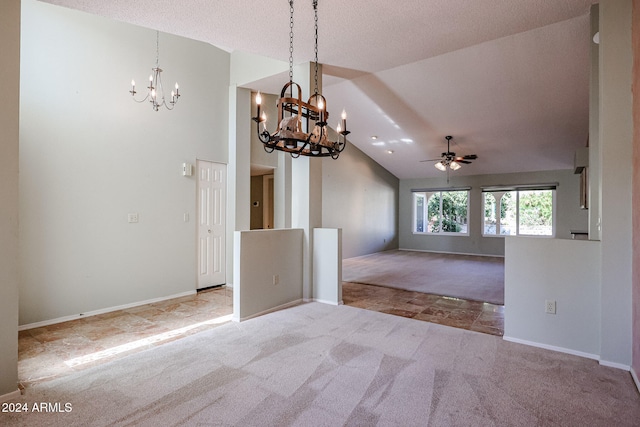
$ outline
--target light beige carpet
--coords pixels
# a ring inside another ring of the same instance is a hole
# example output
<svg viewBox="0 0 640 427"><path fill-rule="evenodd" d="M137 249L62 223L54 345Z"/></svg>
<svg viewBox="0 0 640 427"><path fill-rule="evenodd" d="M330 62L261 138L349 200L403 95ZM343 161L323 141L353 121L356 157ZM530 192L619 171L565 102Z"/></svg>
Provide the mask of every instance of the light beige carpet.
<svg viewBox="0 0 640 427"><path fill-rule="evenodd" d="M500 257L491 257L434 253L399 250L391 250L343 260L342 281L362 283L472 300L504 305L504 259Z"/></svg>
<svg viewBox="0 0 640 427"><path fill-rule="evenodd" d="M25 395L14 401L30 409L25 413L0 413L0 425L7 426L340 426L619 426L640 426L640 398L628 372L600 366L595 361L505 341L498 337L346 306L331 306L318 303L309 303L239 323L230 323L88 370L27 388ZM32 406L41 403L53 403L70 412L32 412Z"/></svg>

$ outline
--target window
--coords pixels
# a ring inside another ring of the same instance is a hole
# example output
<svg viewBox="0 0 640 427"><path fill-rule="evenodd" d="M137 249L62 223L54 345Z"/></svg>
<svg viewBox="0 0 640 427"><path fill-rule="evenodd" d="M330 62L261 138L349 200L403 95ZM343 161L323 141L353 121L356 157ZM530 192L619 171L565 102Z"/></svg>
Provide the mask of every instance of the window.
<svg viewBox="0 0 640 427"><path fill-rule="evenodd" d="M511 188L489 189L483 189L484 220L483 235L488 236L497 236L520 235L553 237L555 233L555 189L557 184L547 184L540 186L531 186Z"/></svg>
<svg viewBox="0 0 640 427"><path fill-rule="evenodd" d="M414 214L413 231L416 233L468 235L468 211L469 189L456 189L454 190L414 190Z"/></svg>

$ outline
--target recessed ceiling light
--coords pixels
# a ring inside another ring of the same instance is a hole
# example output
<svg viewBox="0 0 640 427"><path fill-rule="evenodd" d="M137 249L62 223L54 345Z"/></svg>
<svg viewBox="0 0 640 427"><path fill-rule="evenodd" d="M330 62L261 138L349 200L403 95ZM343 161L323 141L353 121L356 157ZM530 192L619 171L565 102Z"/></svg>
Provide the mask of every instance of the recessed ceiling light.
<svg viewBox="0 0 640 427"><path fill-rule="evenodd" d="M378 139L378 136L376 135L374 135L370 137L372 138L370 139L374 140Z"/></svg>
<svg viewBox="0 0 640 427"><path fill-rule="evenodd" d="M394 152L394 150L387 150L388 155L389 154L393 154Z"/></svg>

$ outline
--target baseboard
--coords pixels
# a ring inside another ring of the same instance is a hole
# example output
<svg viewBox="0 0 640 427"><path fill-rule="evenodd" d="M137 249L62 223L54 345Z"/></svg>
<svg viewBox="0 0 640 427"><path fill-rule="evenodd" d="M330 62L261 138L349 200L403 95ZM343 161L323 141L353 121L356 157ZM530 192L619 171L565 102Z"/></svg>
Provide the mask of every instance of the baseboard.
<svg viewBox="0 0 640 427"><path fill-rule="evenodd" d="M314 298L312 301L329 305L337 306L338 305L342 305L343 303L343 301L342 300L338 302Z"/></svg>
<svg viewBox="0 0 640 427"><path fill-rule="evenodd" d="M504 255L483 254L471 253L458 252L444 251L424 250L405 248L398 248L398 250L403 251L421 252L430 253L444 254L457 255L464 255L484 257L495 257L504 258Z"/></svg>
<svg viewBox="0 0 640 427"><path fill-rule="evenodd" d="M143 305L149 304L196 294L195 290L185 292L164 297L156 298L123 305L106 308L79 314L61 317L49 320L27 324L18 326L18 331L36 328L78 319L107 313L119 310L127 309Z"/></svg>
<svg viewBox="0 0 640 427"><path fill-rule="evenodd" d="M506 341L522 344L545 349L573 355L594 360L599 361L599 355L583 352L562 347L554 346L516 338L505 336L502 337Z"/></svg>
<svg viewBox="0 0 640 427"><path fill-rule="evenodd" d="M628 365L622 364L615 362L611 362L603 360L599 360L599 364L604 366L611 367L627 371L631 371L631 367Z"/></svg>
<svg viewBox="0 0 640 427"><path fill-rule="evenodd" d="M20 389L16 389L15 391L2 395L0 395L0 403L2 403L19 398L21 395Z"/></svg>
<svg viewBox="0 0 640 427"><path fill-rule="evenodd" d="M640 391L640 381L634 369L632 368L631 367L630 372L631 374L635 384L638 391L639 393Z"/></svg>
<svg viewBox="0 0 640 427"><path fill-rule="evenodd" d="M234 311L232 319L233 322L240 322L244 321L270 313L288 308L294 306L298 305L304 302L303 299L297 299L297 300L277 306L251 315L246 317L241 318L236 315L235 310Z"/></svg>

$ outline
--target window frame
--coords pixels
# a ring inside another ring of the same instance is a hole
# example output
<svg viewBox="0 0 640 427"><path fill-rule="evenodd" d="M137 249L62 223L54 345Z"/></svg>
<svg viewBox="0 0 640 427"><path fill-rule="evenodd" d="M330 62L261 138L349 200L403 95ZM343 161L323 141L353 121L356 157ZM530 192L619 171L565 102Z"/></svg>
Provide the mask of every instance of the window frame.
<svg viewBox="0 0 640 427"><path fill-rule="evenodd" d="M495 238L516 237L554 238L555 238L557 229L556 225L557 221L557 189L558 183L551 183L549 184L521 185L517 186L485 187L481 187L482 195L481 201L482 205L481 209L482 219L481 221L482 225L481 231L483 237ZM551 225L552 229L550 235L525 234L520 232L520 195L521 191L544 191L549 189L552 193L552 216ZM516 230L515 234L500 234L500 212L502 197L509 192L516 192L515 203L515 226ZM493 195L496 200L495 206L496 212L494 212L496 219L496 233L492 234L485 233L485 217L486 193ZM495 193L500 193L500 199L496 197Z"/></svg>
<svg viewBox="0 0 640 427"><path fill-rule="evenodd" d="M470 187L464 187L462 188L444 188L422 189L416 189L412 190L412 224L411 222L412 233L418 235L445 236L470 236L470 202L471 200ZM429 227L424 225L428 224L428 208L429 200L433 195L440 194L439 218L442 218L443 202L443 193L448 193L450 192L466 192L467 197L466 210L466 232L451 232L441 231L442 226L440 222L440 230L436 232L429 231ZM418 216L417 213L417 198L422 197L424 201L423 206L423 231L417 231L417 225Z"/></svg>

